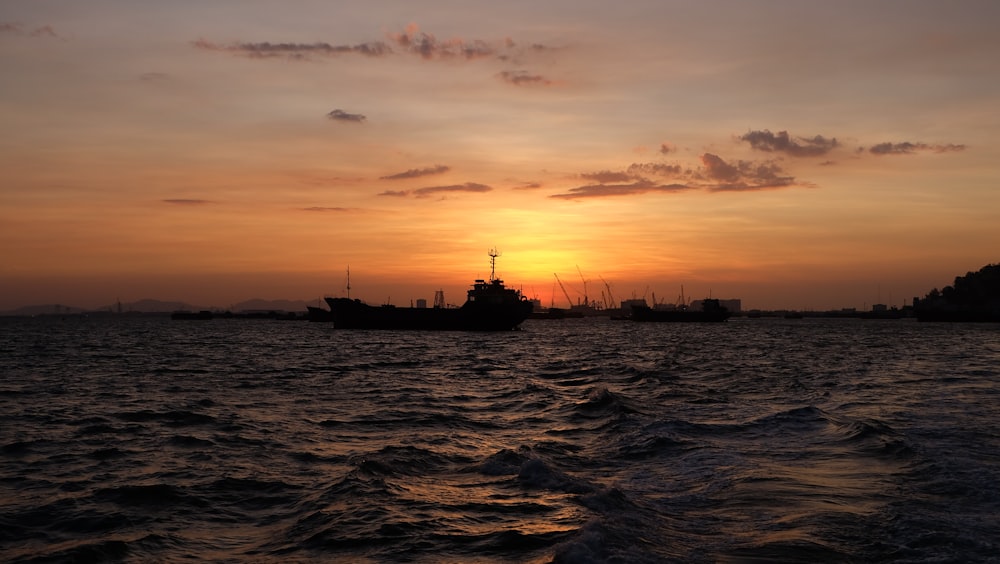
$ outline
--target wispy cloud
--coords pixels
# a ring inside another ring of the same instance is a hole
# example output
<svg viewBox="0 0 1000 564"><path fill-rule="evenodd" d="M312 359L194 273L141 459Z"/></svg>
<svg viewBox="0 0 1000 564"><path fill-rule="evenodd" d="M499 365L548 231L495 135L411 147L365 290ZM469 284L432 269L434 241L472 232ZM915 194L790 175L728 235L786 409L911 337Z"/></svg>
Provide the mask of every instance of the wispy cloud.
<svg viewBox="0 0 1000 564"><path fill-rule="evenodd" d="M829 138L819 135L810 138L804 137L791 137L786 130L773 133L767 129L758 131L751 131L741 136L740 140L748 142L753 149L768 152L782 152L794 157L812 157L824 155L838 146L836 138Z"/></svg>
<svg viewBox="0 0 1000 564"><path fill-rule="evenodd" d="M956 152L966 150L965 144L930 144L919 142L901 142L897 143L885 142L873 146L867 151L875 155L901 155L914 154L918 152L931 152L935 153ZM864 148L860 148L859 152L864 150Z"/></svg>
<svg viewBox="0 0 1000 564"><path fill-rule="evenodd" d="M359 211L359 208L331 207L314 206L310 207L302 208L302 211L313 212L320 212L324 213L328 212L339 213L343 213L354 212Z"/></svg>
<svg viewBox="0 0 1000 564"><path fill-rule="evenodd" d="M549 196L560 199L574 199L639 195L649 193L675 193L693 190L701 190L712 192L766 190L793 186L798 184L793 176L787 175L779 165L771 161L757 162L739 160L730 162L712 153L704 153L701 157L701 167L686 169L678 164L654 163L632 163L625 172L605 171L579 174L581 178L591 180L597 183L572 188L568 192ZM674 180L674 182L664 183L651 180L646 176L657 176Z"/></svg>
<svg viewBox="0 0 1000 564"><path fill-rule="evenodd" d="M668 177L678 177L683 174L683 170L681 166L661 163L633 163L628 167L627 172L630 175L635 175L644 174Z"/></svg>
<svg viewBox="0 0 1000 564"><path fill-rule="evenodd" d="M450 171L450 167L443 165L435 165L437 166L415 169L410 169L406 171L381 177L379 178L383 180L392 180L407 179L446 173L446 172Z"/></svg>
<svg viewBox="0 0 1000 564"><path fill-rule="evenodd" d="M519 185L513 187L514 190L536 190L541 188L543 184L536 182L526 182Z"/></svg>
<svg viewBox="0 0 1000 564"><path fill-rule="evenodd" d="M589 180L600 183L625 182L635 179L634 175L625 172L607 171L598 171L600 172L586 173L581 173L580 177L586 180Z"/></svg>
<svg viewBox="0 0 1000 564"><path fill-rule="evenodd" d="M4 22L0 22L0 33L6 33L25 36L36 37L60 37L50 25L44 25L30 28L26 28L21 23Z"/></svg>
<svg viewBox="0 0 1000 564"><path fill-rule="evenodd" d="M514 63L524 56L553 51L551 47L536 43L522 48L509 38L492 40L456 38L440 39L431 33L424 32L415 24L410 24L402 32L387 32L382 40L376 40L355 44L335 44L321 41L313 42L244 42L218 43L202 38L192 41L191 45L198 49L225 53L257 59L272 59L277 58L306 61L348 55L356 55L375 58L412 55L428 61L471 61L489 59ZM545 76L522 70L503 71L495 76L514 86L550 86L556 83Z"/></svg>
<svg viewBox="0 0 1000 564"><path fill-rule="evenodd" d="M196 206L203 205L211 203L211 201L202 199L165 199L161 202L173 205L190 206Z"/></svg>
<svg viewBox="0 0 1000 564"><path fill-rule="evenodd" d="M167 80L171 77L168 74L160 72L147 72L140 75L139 79L144 82L153 82Z"/></svg>
<svg viewBox="0 0 1000 564"><path fill-rule="evenodd" d="M550 86L555 83L551 80L539 75L530 73L526 71L504 71L496 75L503 81L518 86Z"/></svg>
<svg viewBox="0 0 1000 564"><path fill-rule="evenodd" d="M340 109L336 109L326 114L328 119L336 121L347 122L361 123L366 121L366 116L361 114L352 114Z"/></svg>
<svg viewBox="0 0 1000 564"><path fill-rule="evenodd" d="M581 186L572 188L566 193L549 195L550 198L563 199L577 199L601 197L636 195L654 192L676 193L693 189L694 187L684 184L659 184L643 179L627 184L598 184Z"/></svg>
<svg viewBox="0 0 1000 564"><path fill-rule="evenodd" d="M463 192L482 193L492 191L492 187L482 184L469 182L463 184L425 187L413 190L395 191L391 190L380 193L379 196L402 197L412 195L419 198L431 196L431 195L441 193Z"/></svg>
<svg viewBox="0 0 1000 564"><path fill-rule="evenodd" d="M468 60L482 58L493 57L514 46L513 42L508 39L498 42L490 42L478 39L470 40L459 38L440 40L430 33L422 32L416 24L409 24L403 32L387 34L387 38L403 51L418 55L424 59L449 59L460 58Z"/></svg>
<svg viewBox="0 0 1000 564"><path fill-rule="evenodd" d="M344 55L359 55L371 57L382 57L392 53L391 47L382 41L377 41L352 45L336 45L325 42L301 43L283 42L279 43L263 42L236 42L228 44L221 44L208 41L203 38L192 42L193 47L204 50L225 52L257 59L280 58L295 60L309 60L315 57L332 57Z"/></svg>

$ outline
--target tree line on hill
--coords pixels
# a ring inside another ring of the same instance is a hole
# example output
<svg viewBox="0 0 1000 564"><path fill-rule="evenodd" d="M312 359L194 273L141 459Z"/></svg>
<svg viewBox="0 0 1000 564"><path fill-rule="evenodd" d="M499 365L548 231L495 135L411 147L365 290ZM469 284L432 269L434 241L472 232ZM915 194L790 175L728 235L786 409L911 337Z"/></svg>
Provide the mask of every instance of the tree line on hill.
<svg viewBox="0 0 1000 564"><path fill-rule="evenodd" d="M965 275L956 277L953 284L939 290L935 288L915 304L915 310L920 320L936 321L1000 321L1000 264L988 264L976 272L969 272Z"/></svg>

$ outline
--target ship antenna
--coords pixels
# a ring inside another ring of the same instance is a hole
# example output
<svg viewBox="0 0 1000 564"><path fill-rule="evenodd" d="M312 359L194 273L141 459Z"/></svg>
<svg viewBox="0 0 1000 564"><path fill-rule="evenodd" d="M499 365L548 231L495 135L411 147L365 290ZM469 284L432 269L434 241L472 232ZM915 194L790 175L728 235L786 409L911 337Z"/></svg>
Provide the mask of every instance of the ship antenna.
<svg viewBox="0 0 1000 564"><path fill-rule="evenodd" d="M495 259L502 254L494 248L489 250L489 255L491 258L491 269L490 282L494 281L496 279L495 272Z"/></svg>

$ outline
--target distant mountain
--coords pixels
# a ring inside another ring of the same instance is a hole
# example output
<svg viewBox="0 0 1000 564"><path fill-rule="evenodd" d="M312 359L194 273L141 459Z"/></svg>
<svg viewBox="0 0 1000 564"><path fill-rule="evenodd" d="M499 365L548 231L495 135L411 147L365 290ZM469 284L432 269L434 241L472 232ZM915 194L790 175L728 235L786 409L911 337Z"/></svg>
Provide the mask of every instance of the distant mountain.
<svg viewBox="0 0 1000 564"><path fill-rule="evenodd" d="M135 302L121 304L121 311L126 312L130 311L148 313L166 313L185 310L188 311L198 311L209 308L198 306L176 301L164 301L152 299L142 299ZM114 304L98 308L103 311L118 311L118 304Z"/></svg>

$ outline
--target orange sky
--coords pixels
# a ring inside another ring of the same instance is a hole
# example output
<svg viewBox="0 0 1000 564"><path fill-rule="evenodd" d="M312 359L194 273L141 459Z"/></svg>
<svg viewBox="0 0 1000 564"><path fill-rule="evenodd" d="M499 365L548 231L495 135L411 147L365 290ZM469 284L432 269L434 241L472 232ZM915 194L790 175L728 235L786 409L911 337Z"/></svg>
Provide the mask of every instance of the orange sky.
<svg viewBox="0 0 1000 564"><path fill-rule="evenodd" d="M741 298L746 309L866 307L877 301L898 305L1000 258L998 137L1000 88L1000 4L989 2L702 2L374 2L352 5L319 1L176 3L39 1L7 3L0 15L0 170L0 311L31 304L59 303L88 308L151 297L219 307L251 298L313 299L343 293L345 270L352 271L352 296L405 305L442 287L451 303L461 303L468 283L489 274L488 248L500 248L499 274L530 296L566 305L552 275L557 272L575 300L583 294L582 271L593 299L608 281L616 299L645 295L673 301L683 285L687 297Z"/></svg>

